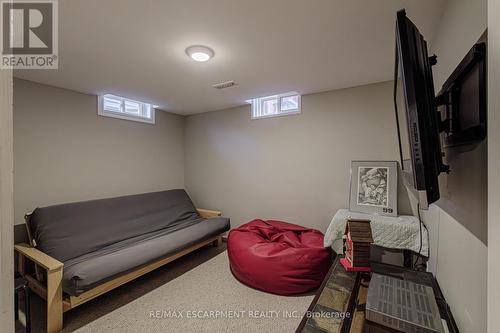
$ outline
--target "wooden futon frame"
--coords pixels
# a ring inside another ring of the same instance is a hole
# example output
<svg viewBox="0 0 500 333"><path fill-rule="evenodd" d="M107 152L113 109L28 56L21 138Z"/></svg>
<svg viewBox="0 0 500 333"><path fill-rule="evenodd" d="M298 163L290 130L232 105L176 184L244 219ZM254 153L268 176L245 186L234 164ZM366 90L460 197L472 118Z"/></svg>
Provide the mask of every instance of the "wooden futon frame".
<svg viewBox="0 0 500 333"><path fill-rule="evenodd" d="M47 301L47 332L51 333L60 331L63 327L63 313L128 282L174 260L195 250L211 243L215 246L219 246L222 242L223 233L202 241L172 255L167 256L147 265L138 268L95 287L77 296L63 295L62 285L63 271L64 266L63 263L49 256L36 248L31 234L29 220L31 214L26 214L25 219L30 244L22 243L15 245L15 251L19 254L18 259L18 268L20 272L26 279L31 290ZM206 218L218 217L222 215L221 211L217 211L202 209L197 209L201 217ZM35 276L28 274L25 270L25 259L32 261L35 265Z"/></svg>

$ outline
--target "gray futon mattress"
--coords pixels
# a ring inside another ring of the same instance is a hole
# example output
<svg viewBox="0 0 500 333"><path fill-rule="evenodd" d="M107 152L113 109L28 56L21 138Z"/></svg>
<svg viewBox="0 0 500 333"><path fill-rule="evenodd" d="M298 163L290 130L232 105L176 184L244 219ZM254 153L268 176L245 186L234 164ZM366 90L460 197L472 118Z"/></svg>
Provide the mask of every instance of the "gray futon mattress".
<svg viewBox="0 0 500 333"><path fill-rule="evenodd" d="M200 216L188 195L183 189L170 190L64 204L38 208L33 211L29 220L29 225L38 249L64 263L63 274L63 290L70 295L76 296L93 287L158 259L172 254L210 237L227 231L230 227L229 219L221 217L204 219Z"/></svg>
<svg viewBox="0 0 500 333"><path fill-rule="evenodd" d="M173 254L198 242L229 230L230 223L228 218L219 217L208 219L200 219L198 223L174 232L157 232L146 238L142 237L136 243L127 241L127 245L120 248L119 243L64 262L63 291L75 297L88 290L117 276L166 256Z"/></svg>

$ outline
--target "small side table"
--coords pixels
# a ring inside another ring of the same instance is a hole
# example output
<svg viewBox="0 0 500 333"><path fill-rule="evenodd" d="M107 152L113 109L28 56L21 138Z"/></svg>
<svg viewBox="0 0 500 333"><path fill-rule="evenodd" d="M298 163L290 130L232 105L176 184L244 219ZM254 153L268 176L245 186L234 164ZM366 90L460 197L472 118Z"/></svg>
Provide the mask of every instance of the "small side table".
<svg viewBox="0 0 500 333"><path fill-rule="evenodd" d="M371 220L372 233L374 242L373 245L383 248L399 250L403 251L404 259L404 267L412 267L412 253L420 253L424 257L429 257L429 250L428 233L426 228L420 226L420 222L418 218L414 216L402 215L395 217L377 215L371 214L352 212L347 209L340 209L335 214L325 234L324 243L324 247L330 247L338 254L343 254L342 248L343 244L342 239L344 232L346 219L350 217L355 218ZM420 232L422 232L422 238L420 238Z"/></svg>
<svg viewBox="0 0 500 333"><path fill-rule="evenodd" d="M18 320L19 314L18 315L19 307L19 294L23 292L24 298L24 309L26 320L26 333L31 333L31 329L30 306L30 292L27 281L24 277L18 276L15 280L15 293L14 297L15 305L15 319Z"/></svg>

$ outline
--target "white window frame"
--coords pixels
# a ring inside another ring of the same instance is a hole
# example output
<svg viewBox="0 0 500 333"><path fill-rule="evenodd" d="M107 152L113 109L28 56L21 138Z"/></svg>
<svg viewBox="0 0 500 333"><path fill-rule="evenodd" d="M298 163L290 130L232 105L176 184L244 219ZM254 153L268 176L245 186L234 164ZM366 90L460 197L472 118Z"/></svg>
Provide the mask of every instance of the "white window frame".
<svg viewBox="0 0 500 333"><path fill-rule="evenodd" d="M251 119L253 120L284 116L300 114L301 112L301 95L294 91L290 92L274 95L256 98L247 101L251 106ZM263 103L269 100L277 100L279 109L278 113L274 114L265 115L257 116L255 114L255 109L257 104L261 109L263 104ZM298 106L296 109L292 109L284 111L281 111L282 98L289 97L292 96L298 96Z"/></svg>
<svg viewBox="0 0 500 333"><path fill-rule="evenodd" d="M98 95L98 115L103 116L121 119L152 124L155 124L155 113L156 109L154 105L124 97L112 94ZM129 102L139 103L141 108L148 107L150 108L150 117L146 117L138 115L134 115L130 113L120 112L116 112L104 109L104 100L105 96L110 96L121 99L121 107L123 111L125 101L131 101Z"/></svg>

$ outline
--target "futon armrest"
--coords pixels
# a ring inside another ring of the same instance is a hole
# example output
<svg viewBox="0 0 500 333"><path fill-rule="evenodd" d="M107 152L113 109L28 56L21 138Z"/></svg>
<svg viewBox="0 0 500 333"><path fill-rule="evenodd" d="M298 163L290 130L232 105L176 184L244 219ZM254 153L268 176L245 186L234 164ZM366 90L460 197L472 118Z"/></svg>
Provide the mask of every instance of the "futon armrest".
<svg viewBox="0 0 500 333"><path fill-rule="evenodd" d="M197 209L198 212L201 217L209 219L208 218L218 217L222 215L222 213L221 211L217 211L204 209Z"/></svg>
<svg viewBox="0 0 500 333"><path fill-rule="evenodd" d="M63 267L63 263L53 258L39 250L25 243L21 243L14 246L15 250L20 254L46 269L48 271L55 271L60 269Z"/></svg>

